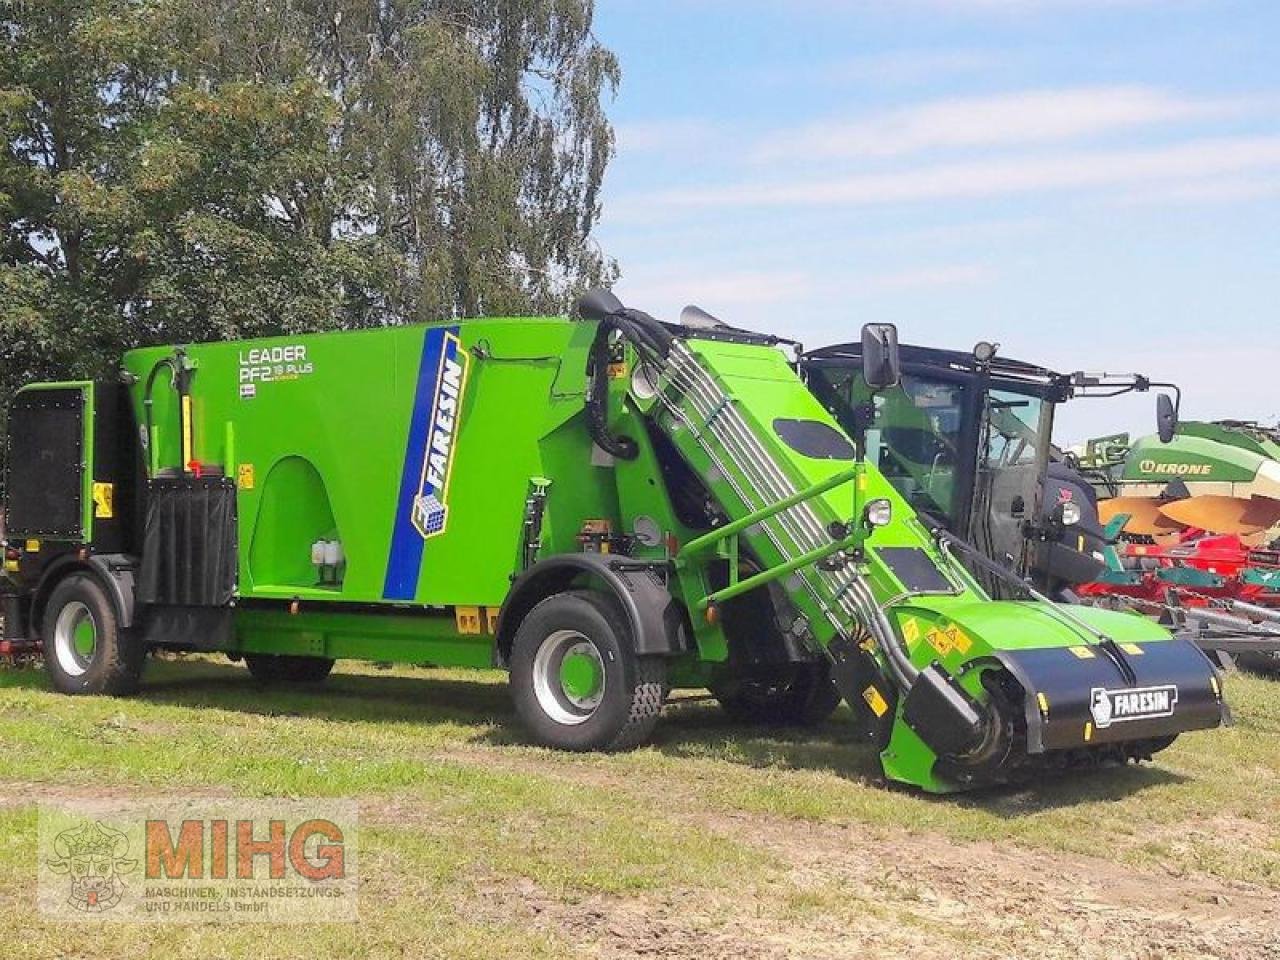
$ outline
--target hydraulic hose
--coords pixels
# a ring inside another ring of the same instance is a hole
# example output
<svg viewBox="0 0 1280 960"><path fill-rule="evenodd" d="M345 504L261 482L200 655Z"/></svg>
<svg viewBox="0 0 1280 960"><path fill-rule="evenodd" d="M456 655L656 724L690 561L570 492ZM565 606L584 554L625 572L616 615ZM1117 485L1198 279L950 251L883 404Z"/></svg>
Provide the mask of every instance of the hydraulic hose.
<svg viewBox="0 0 1280 960"><path fill-rule="evenodd" d="M176 387L179 369L174 357L165 357L155 363L150 372L145 384L143 404L146 435L146 441L149 446L152 442L153 416L153 390L156 379L161 369L166 367L170 370L171 382ZM150 474L151 454L148 450L148 472Z"/></svg>
<svg viewBox="0 0 1280 960"><path fill-rule="evenodd" d="M608 398L609 336L613 325L601 323L591 350L591 362L592 374L588 387L585 408L588 429L594 443L611 456L623 460L634 460L639 454L638 444L630 437L613 435L609 430L607 402Z"/></svg>
<svg viewBox="0 0 1280 960"><path fill-rule="evenodd" d="M887 616L871 594L865 583L859 578L851 583L850 591L861 613L864 625L873 635L886 658L886 664L895 683L904 694L915 684L920 671L911 661L909 655L902 645Z"/></svg>
<svg viewBox="0 0 1280 960"><path fill-rule="evenodd" d="M587 426L593 441L608 454L622 460L634 460L639 454L638 444L630 437L613 435L608 428L608 378L610 335L615 329L649 359L664 360L671 346L672 335L657 321L649 315L637 310L624 310L601 322L591 349L591 374L586 403Z"/></svg>

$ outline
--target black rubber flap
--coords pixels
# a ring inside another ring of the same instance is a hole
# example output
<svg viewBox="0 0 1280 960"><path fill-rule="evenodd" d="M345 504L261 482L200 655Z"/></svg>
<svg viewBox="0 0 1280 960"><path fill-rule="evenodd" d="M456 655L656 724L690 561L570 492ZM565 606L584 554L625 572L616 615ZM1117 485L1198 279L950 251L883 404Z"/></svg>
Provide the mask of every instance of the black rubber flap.
<svg viewBox="0 0 1280 960"><path fill-rule="evenodd" d="M184 478L158 479L150 483L139 597L144 603L187 606L227 606L234 597L237 579L237 542L236 489L228 478Z"/></svg>
<svg viewBox="0 0 1280 960"><path fill-rule="evenodd" d="M1215 670L1204 654L1188 639L1171 640L1117 648L1137 679L1129 684L1116 665L1099 646L1003 651L995 655L1027 690L1026 707L1029 753L1166 737L1189 731L1217 727L1226 719Z"/></svg>
<svg viewBox="0 0 1280 960"><path fill-rule="evenodd" d="M77 541L84 539L82 503L85 452L83 448L84 392L80 387L25 391L16 396L10 409L7 490L7 534L12 538L44 538Z"/></svg>

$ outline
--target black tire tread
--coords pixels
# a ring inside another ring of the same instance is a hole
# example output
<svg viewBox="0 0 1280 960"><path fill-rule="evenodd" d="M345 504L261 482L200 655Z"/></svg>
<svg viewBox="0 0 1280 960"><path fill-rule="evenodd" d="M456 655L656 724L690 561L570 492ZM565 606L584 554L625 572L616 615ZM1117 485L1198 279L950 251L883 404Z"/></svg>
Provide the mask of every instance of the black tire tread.
<svg viewBox="0 0 1280 960"><path fill-rule="evenodd" d="M666 660L659 656L633 656L634 675L626 721L608 742L591 747L565 746L561 749L619 752L636 748L649 739L658 721L669 690ZM576 589L562 592L545 598L531 608L524 619L532 618L548 605L568 597L576 598L592 606L608 624L621 645L630 643L630 631L623 613L616 602L598 590Z"/></svg>
<svg viewBox="0 0 1280 960"><path fill-rule="evenodd" d="M72 695L93 694L125 697L138 690L145 654L140 637L135 631L120 629L114 606L107 592L91 573L74 573L59 582L52 592L46 606L43 627L46 667L58 691ZM54 629L59 611L71 600L77 600L91 607L98 622L98 646L101 650L101 657L90 670L97 675L92 681L71 686L56 667L56 654L52 648Z"/></svg>
<svg viewBox="0 0 1280 960"><path fill-rule="evenodd" d="M668 694L666 662L660 656L637 657L636 671L637 675L632 694L631 707L626 724L606 749L610 751L623 751L633 749L648 741L659 719Z"/></svg>

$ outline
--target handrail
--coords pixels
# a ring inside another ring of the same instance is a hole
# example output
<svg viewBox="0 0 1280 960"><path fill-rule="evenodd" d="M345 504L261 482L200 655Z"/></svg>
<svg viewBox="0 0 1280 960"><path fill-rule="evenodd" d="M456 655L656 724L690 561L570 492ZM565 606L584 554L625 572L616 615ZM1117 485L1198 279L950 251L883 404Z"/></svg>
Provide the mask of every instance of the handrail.
<svg viewBox="0 0 1280 960"><path fill-rule="evenodd" d="M862 470L862 465L856 463L853 467L714 530L685 544L676 557L677 565L684 564L692 557L713 547L722 541L762 521L777 515L801 503L846 483L854 481Z"/></svg>
<svg viewBox="0 0 1280 960"><path fill-rule="evenodd" d="M698 602L697 607L704 610L715 604L729 600L780 578L810 564L816 563L844 550L856 547L859 537L851 536L809 551L782 564L770 568L708 595Z"/></svg>

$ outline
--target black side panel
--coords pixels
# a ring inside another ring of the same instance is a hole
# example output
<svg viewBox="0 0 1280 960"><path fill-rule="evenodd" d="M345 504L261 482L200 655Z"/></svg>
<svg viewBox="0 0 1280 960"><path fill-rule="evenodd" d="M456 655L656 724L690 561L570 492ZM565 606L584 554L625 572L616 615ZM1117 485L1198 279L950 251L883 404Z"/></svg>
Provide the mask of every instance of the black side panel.
<svg viewBox="0 0 1280 960"><path fill-rule="evenodd" d="M884 547L875 549L876 555L883 561L908 590L919 593L937 593L950 591L952 587L923 549L912 547Z"/></svg>
<svg viewBox="0 0 1280 960"><path fill-rule="evenodd" d="M94 525L91 539L96 553L138 556L142 547L144 520L141 491L145 490L145 468L137 428L126 386L116 383L99 383L95 385L94 480L106 497L95 499Z"/></svg>
<svg viewBox="0 0 1280 960"><path fill-rule="evenodd" d="M846 436L828 424L814 420L776 418L773 422L774 431L789 447L805 456L815 459L852 461L856 455L855 448Z"/></svg>
<svg viewBox="0 0 1280 960"><path fill-rule="evenodd" d="M228 478L159 478L151 484L148 500L139 600L148 604L216 607L229 605L234 597L237 580L237 527L235 486Z"/></svg>
<svg viewBox="0 0 1280 960"><path fill-rule="evenodd" d="M1176 639L1139 645L1140 654L1123 653L1136 678L1136 684L1127 684L1111 661L1095 646L1084 659L1061 647L1000 651L995 656L1027 691L1028 752L1032 753L1170 736L1193 730L1214 728L1224 722L1225 714L1215 670L1204 654L1190 640ZM1040 706L1041 694L1048 713Z"/></svg>
<svg viewBox="0 0 1280 960"><path fill-rule="evenodd" d="M10 407L7 482L7 535L12 538L44 538L80 542L86 534L82 527L84 400L82 391L76 387L19 392Z"/></svg>

